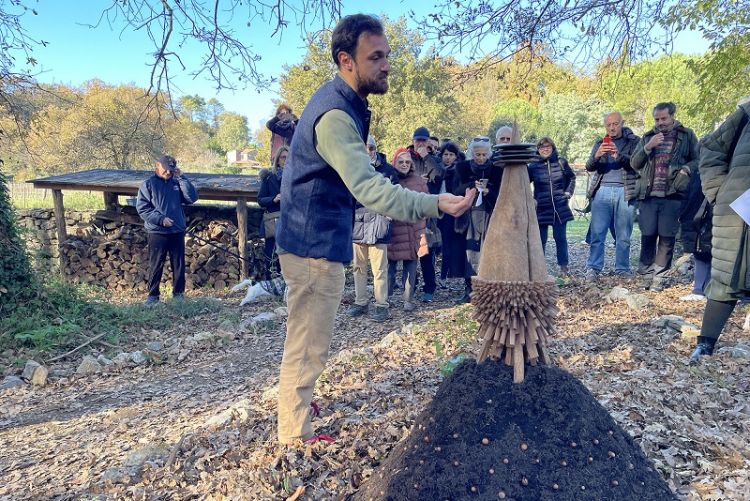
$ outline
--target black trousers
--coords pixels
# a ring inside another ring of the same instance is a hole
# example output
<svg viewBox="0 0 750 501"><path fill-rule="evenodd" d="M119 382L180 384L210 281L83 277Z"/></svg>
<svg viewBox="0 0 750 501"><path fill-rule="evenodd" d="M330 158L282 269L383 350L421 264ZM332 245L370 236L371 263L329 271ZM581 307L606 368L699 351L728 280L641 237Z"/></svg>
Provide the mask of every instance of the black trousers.
<svg viewBox="0 0 750 501"><path fill-rule="evenodd" d="M163 273L163 269L167 254L169 254L173 278L173 295L183 294L185 289L185 233L166 234L148 233L149 259L149 296L160 297L160 284Z"/></svg>
<svg viewBox="0 0 750 501"><path fill-rule="evenodd" d="M434 294L437 286L436 282L435 265L435 254L433 250L430 250L430 253L419 258L420 266L424 283L423 286L423 293Z"/></svg>
<svg viewBox="0 0 750 501"><path fill-rule="evenodd" d="M666 273L671 267L676 237L679 227L679 217L682 199L675 199L650 197L640 202L639 225L641 232L641 248L639 268L639 273L645 275L660 275Z"/></svg>

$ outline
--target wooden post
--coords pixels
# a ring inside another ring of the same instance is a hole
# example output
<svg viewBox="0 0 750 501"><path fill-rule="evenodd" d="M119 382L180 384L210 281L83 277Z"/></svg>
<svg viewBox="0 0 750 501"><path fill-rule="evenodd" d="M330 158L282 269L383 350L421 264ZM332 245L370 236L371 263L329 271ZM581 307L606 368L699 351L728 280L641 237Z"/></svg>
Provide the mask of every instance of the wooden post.
<svg viewBox="0 0 750 501"><path fill-rule="evenodd" d="M247 259L247 229L248 217L246 199L244 198L238 198L237 203L238 236L239 255L241 256L240 269L240 280L243 280L249 276L249 267Z"/></svg>
<svg viewBox="0 0 750 501"><path fill-rule="evenodd" d="M63 250L63 245L67 239L67 235L64 211L63 198L62 190L57 189L52 190L55 217L57 229L59 260L59 264L61 272L64 271L65 265L65 260Z"/></svg>
<svg viewBox="0 0 750 501"><path fill-rule="evenodd" d="M116 194L111 192L103 192L105 209L111 211L118 211L118 198Z"/></svg>

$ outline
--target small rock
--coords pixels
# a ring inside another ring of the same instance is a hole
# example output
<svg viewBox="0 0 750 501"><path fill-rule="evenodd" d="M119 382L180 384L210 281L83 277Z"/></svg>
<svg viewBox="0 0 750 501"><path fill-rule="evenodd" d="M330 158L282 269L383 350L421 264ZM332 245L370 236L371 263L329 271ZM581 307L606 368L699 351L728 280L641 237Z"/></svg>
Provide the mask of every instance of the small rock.
<svg viewBox="0 0 750 501"><path fill-rule="evenodd" d="M750 346L739 344L735 346L726 346L719 349L718 353L723 355L727 355L733 358L750 358Z"/></svg>
<svg viewBox="0 0 750 501"><path fill-rule="evenodd" d="M170 452L165 448L154 445L149 445L135 451L126 457L123 464L127 468L140 468L144 463L149 462L159 463L167 458Z"/></svg>
<svg viewBox="0 0 750 501"><path fill-rule="evenodd" d="M76 370L76 374L83 375L93 374L101 371L102 367L100 363L93 357L89 355L86 355Z"/></svg>
<svg viewBox="0 0 750 501"><path fill-rule="evenodd" d="M379 347L384 348L389 348L396 345L403 343L403 339L401 335L399 335L397 331L392 331L383 338L378 344Z"/></svg>
<svg viewBox="0 0 750 501"><path fill-rule="evenodd" d="M190 354L190 350L188 349L182 349L184 350L180 350L177 357L177 361L180 362L184 361L188 356Z"/></svg>
<svg viewBox="0 0 750 501"><path fill-rule="evenodd" d="M122 366L129 365L131 362L131 355L130 353L126 353L122 352L124 353L120 353L113 359L113 363L118 366Z"/></svg>
<svg viewBox="0 0 750 501"><path fill-rule="evenodd" d="M250 318L250 319L245 320L241 323L239 328L240 332L256 332L260 329L271 326L275 323L276 317L275 313L271 312L264 312Z"/></svg>
<svg viewBox="0 0 750 501"><path fill-rule="evenodd" d="M680 328L683 338L690 339L697 338L700 334L700 327L690 323L686 322Z"/></svg>
<svg viewBox="0 0 750 501"><path fill-rule="evenodd" d="M676 330L680 330L685 321L683 317L676 315L664 315L655 319L651 322L654 326L659 327L667 327L672 328Z"/></svg>
<svg viewBox="0 0 750 501"><path fill-rule="evenodd" d="M621 300L626 299L629 294L630 294L629 290L621 287L614 287L609 293L606 297L609 301L617 301Z"/></svg>
<svg viewBox="0 0 750 501"><path fill-rule="evenodd" d="M164 345L162 341L156 340L157 341L153 341L146 343L146 348L151 351L155 352L159 352L163 350Z"/></svg>
<svg viewBox="0 0 750 501"><path fill-rule="evenodd" d="M191 344L209 343L216 338L216 334L212 332L206 331L201 332L197 333L187 340Z"/></svg>
<svg viewBox="0 0 750 501"><path fill-rule="evenodd" d="M750 313L748 313L745 318L742 329L744 330L742 331L750 331Z"/></svg>
<svg viewBox="0 0 750 501"><path fill-rule="evenodd" d="M42 386L46 385L49 372L47 368L43 366L38 366L34 372L30 380L31 384L35 386Z"/></svg>
<svg viewBox="0 0 750 501"><path fill-rule="evenodd" d="M142 351L135 351L130 354L130 358L132 362L138 365L141 365L146 363L147 362L147 358L146 357Z"/></svg>
<svg viewBox="0 0 750 501"><path fill-rule="evenodd" d="M100 354L97 358L96 360L103 366L109 366L114 364L114 362L102 354Z"/></svg>
<svg viewBox="0 0 750 501"><path fill-rule="evenodd" d="M628 306L631 310L639 311L645 308L649 303L649 299L645 296L641 294L630 294L625 299Z"/></svg>
<svg viewBox="0 0 750 501"><path fill-rule="evenodd" d="M27 381L31 380L36 369L42 366L34 360L27 360L21 378Z"/></svg>
<svg viewBox="0 0 750 501"><path fill-rule="evenodd" d="M274 314L278 317L287 317L288 315L288 308L283 306L275 309L274 310Z"/></svg>
<svg viewBox="0 0 750 501"><path fill-rule="evenodd" d="M205 422L204 426L211 428L219 428L229 424L234 417L240 422L245 422L249 418L251 406L250 401L246 399L242 399L234 404L226 410L210 418Z"/></svg>
<svg viewBox="0 0 750 501"><path fill-rule="evenodd" d="M102 476L102 481L106 483L130 485L136 483L139 479L138 472L132 469L124 468L114 467L106 470Z"/></svg>
<svg viewBox="0 0 750 501"><path fill-rule="evenodd" d="M4 378L0 384L0 389L4 390L17 387L24 386L24 381L20 377L11 375Z"/></svg>

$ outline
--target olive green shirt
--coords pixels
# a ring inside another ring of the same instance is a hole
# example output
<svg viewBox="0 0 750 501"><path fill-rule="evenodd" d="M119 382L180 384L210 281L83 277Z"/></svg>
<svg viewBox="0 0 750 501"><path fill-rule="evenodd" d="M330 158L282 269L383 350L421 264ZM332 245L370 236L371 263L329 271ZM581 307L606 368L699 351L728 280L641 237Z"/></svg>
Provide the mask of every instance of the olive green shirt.
<svg viewBox="0 0 750 501"><path fill-rule="evenodd" d="M318 153L339 175L346 186L357 201L369 209L398 221L411 222L440 215L438 208L438 196L414 192L397 185L391 184L390 180L376 171L372 165L364 143L353 119L344 110L334 109L322 115L315 127L315 146Z"/></svg>

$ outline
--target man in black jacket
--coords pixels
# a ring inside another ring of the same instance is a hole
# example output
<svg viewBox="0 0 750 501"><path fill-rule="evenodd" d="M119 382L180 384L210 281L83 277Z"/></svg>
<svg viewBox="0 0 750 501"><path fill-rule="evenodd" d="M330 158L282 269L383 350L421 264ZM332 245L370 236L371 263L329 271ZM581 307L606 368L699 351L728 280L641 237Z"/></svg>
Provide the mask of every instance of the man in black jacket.
<svg viewBox="0 0 750 501"><path fill-rule="evenodd" d="M368 312L369 299L367 290L368 272L368 261L372 269L375 305L369 314L374 321L385 321L388 317L388 269L387 246L391 237L391 220L387 217L370 210L357 201L355 213L353 231L353 260L352 267L355 289L355 302L346 312L351 317L362 315ZM386 161L384 155L378 152L375 138L369 134L367 146L372 165L376 171L391 180L392 184L398 184L398 178L396 170Z"/></svg>
<svg viewBox="0 0 750 501"><path fill-rule="evenodd" d="M640 139L629 128L625 128L622 115L618 112L613 112L606 115L604 119L606 134L604 138L596 141L586 164L586 171L594 173L586 196L591 202L591 238L587 268L586 279L594 282L603 269L605 245L608 230L614 225L616 237L615 270L617 274L626 275L630 274L630 244L633 226L634 206L638 193L638 173L631 168L630 163L631 156Z"/></svg>
<svg viewBox="0 0 750 501"><path fill-rule="evenodd" d="M639 224L642 236L639 272L644 278L645 286L657 291L663 289L665 275L671 266L676 235L679 228L679 216L683 200L688 188L691 176L698 175L698 140L694 132L675 119L676 105L670 102L656 104L653 110L655 127L643 135L631 158L631 167L640 173L641 177Z"/></svg>

